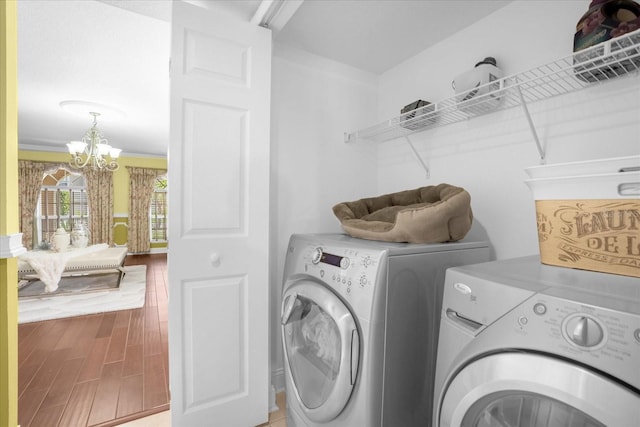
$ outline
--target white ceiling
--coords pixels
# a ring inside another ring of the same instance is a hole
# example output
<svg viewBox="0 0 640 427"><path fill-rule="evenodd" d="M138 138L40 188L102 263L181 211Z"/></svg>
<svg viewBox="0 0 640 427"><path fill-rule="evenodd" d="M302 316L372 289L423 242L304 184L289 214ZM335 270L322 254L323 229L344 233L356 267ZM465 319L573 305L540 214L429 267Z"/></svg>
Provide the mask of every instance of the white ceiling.
<svg viewBox="0 0 640 427"><path fill-rule="evenodd" d="M98 127L113 146L123 149L123 155L166 155L169 127L169 51L171 2L167 0L69 0L65 1L23 0L18 2L18 91L20 148L62 152L67 141L80 139L92 123L88 111L79 116L62 110L59 103L68 100L87 101L113 107L124 112L124 116L107 122L107 114L98 119ZM457 1L409 0L298 0L290 2L295 13L275 30L273 39L378 75L512 1L461 0ZM262 0L189 0L209 8L230 13L245 21L251 21Z"/></svg>
<svg viewBox="0 0 640 427"><path fill-rule="evenodd" d="M376 74L380 74L447 37L457 32L511 2L510 1L462 0L347 0L306 0L287 24L275 37L276 41L294 45L308 51Z"/></svg>

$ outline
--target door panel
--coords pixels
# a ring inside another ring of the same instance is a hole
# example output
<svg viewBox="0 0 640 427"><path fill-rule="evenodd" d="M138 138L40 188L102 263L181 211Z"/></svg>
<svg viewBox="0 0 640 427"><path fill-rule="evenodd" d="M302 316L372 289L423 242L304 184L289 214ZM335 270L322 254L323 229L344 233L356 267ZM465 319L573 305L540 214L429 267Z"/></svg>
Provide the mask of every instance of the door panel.
<svg viewBox="0 0 640 427"><path fill-rule="evenodd" d="M172 426L210 426L215 419L216 425L244 427L264 423L268 418L269 367L268 265L269 195L269 132L271 38L270 31L213 11L177 1L173 3L171 75L171 117L169 155L169 252L168 259L170 380Z"/></svg>
<svg viewBox="0 0 640 427"><path fill-rule="evenodd" d="M184 156L183 169L190 172L185 178L183 213L183 235L194 235L225 233L246 233L245 205L248 179L245 175L248 170L247 159L245 155L247 143L247 110L190 100L185 100L183 108L185 133L183 143ZM199 177L211 175L208 180Z"/></svg>
<svg viewBox="0 0 640 427"><path fill-rule="evenodd" d="M187 76L197 76L214 79L242 86L248 87L249 64L247 62L250 56L249 51L249 46L230 40L186 29L185 37L185 56L183 73Z"/></svg>
<svg viewBox="0 0 640 427"><path fill-rule="evenodd" d="M186 281L183 288L184 302L184 329L183 333L185 370L187 374L184 379L185 393L185 411L199 410L201 405L216 404L226 399L236 398L247 391L246 380L247 366L246 343L242 342L244 337L243 328L247 323L248 308L244 296L246 292L246 282L242 276L208 281ZM224 323L210 324L206 335L216 337L215 341L196 335L193 331L199 331L198 325L209 323L208 312L213 311L227 319ZM204 366L224 366L225 370L209 369L200 369Z"/></svg>

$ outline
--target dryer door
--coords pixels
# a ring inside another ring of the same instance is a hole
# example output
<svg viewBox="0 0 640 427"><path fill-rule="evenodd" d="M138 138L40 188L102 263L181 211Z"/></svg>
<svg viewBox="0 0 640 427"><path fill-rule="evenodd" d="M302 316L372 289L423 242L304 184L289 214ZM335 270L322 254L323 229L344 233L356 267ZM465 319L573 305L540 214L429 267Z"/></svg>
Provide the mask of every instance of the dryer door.
<svg viewBox="0 0 640 427"><path fill-rule="evenodd" d="M466 366L451 380L442 402L439 426L487 427L491 426L512 427L596 427L637 425L640 403L640 396L629 389L595 372L565 361L537 354L519 353L502 353L479 359Z"/></svg>
<svg viewBox="0 0 640 427"><path fill-rule="evenodd" d="M349 309L336 294L321 284L308 280L304 280L289 287L283 295L282 316L282 330L285 360L290 381L294 387L293 391L309 419L318 422L326 422L336 417L346 406L357 378L360 348L359 332L353 316Z"/></svg>

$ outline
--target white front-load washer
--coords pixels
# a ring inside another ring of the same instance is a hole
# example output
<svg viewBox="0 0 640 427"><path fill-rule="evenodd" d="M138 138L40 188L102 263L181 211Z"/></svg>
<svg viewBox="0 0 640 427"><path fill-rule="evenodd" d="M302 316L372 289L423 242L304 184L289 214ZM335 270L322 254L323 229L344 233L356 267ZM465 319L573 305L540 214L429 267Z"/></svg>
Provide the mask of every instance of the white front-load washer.
<svg viewBox="0 0 640 427"><path fill-rule="evenodd" d="M631 277L543 265L537 255L449 269L446 275L439 339L433 424L438 427L534 427L636 427L640 418L640 279Z"/></svg>
<svg viewBox="0 0 640 427"><path fill-rule="evenodd" d="M292 427L348 426L353 427L399 426L408 427L421 425L431 417L431 408L440 306L445 272L448 267L487 261L489 257L488 241L471 237L458 242L435 244L412 244L379 242L353 238L343 234L315 234L311 235L293 235L290 240L285 264L281 315L287 402L287 426Z"/></svg>

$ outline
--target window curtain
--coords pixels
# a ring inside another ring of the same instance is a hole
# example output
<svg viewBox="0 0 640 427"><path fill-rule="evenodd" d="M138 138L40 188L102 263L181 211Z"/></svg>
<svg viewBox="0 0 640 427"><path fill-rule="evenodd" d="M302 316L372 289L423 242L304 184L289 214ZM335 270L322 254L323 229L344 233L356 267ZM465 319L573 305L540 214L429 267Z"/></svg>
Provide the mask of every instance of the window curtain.
<svg viewBox="0 0 640 427"><path fill-rule="evenodd" d="M47 166L45 163L26 160L19 160L19 178L18 176L19 189L20 232L22 232L22 243L25 248L32 249L38 244L34 240L34 218L43 179Z"/></svg>
<svg viewBox="0 0 640 427"><path fill-rule="evenodd" d="M129 252L133 253L148 252L150 249L149 214L150 204L156 178L167 173L165 170L152 169L148 168L131 167L127 166L130 178L129 211L128 246Z"/></svg>
<svg viewBox="0 0 640 427"><path fill-rule="evenodd" d="M91 240L91 244L106 243L113 247L113 171L101 170L86 167L83 171L86 182L89 214L89 225Z"/></svg>

